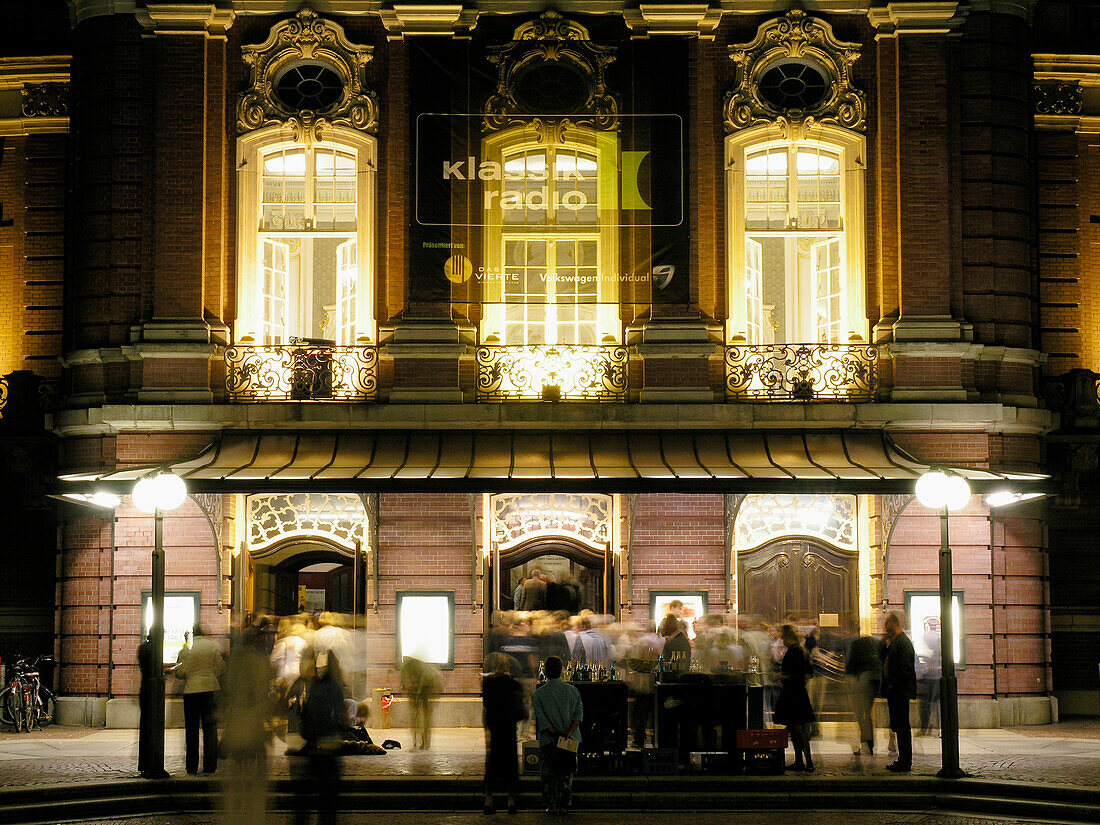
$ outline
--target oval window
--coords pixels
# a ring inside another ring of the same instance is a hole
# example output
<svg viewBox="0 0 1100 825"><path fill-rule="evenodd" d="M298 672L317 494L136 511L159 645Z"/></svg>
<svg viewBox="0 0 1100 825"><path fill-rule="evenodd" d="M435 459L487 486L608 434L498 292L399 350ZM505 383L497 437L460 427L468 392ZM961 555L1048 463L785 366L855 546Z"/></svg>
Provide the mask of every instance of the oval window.
<svg viewBox="0 0 1100 825"><path fill-rule="evenodd" d="M807 111L814 109L822 103L829 89L829 83L823 72L808 63L793 61L786 61L771 66L762 73L759 83L759 93L764 102L778 110L797 109Z"/></svg>
<svg viewBox="0 0 1100 825"><path fill-rule="evenodd" d="M297 63L284 70L275 80L275 93L279 100L288 110L322 112L332 108L343 96L344 84L339 74L328 66L317 63Z"/></svg>

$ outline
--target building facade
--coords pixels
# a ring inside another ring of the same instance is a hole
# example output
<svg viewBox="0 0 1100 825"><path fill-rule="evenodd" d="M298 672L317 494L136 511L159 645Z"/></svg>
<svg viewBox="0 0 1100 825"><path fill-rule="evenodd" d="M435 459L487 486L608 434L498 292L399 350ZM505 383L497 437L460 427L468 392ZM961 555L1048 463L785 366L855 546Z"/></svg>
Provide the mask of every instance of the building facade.
<svg viewBox="0 0 1100 825"><path fill-rule="evenodd" d="M132 717L154 521L128 500L135 479L166 468L187 480L190 498L164 518L168 593L218 635L254 612L343 611L366 633L364 689L396 686L395 665L413 642L416 616L431 616L453 720L470 722L494 612L510 608L517 578L537 565L576 576L593 611L648 622L661 599L691 595L732 626L740 616L806 614L841 633L877 632L888 609L918 615L938 588L939 517L912 498L916 477L941 464L970 477L975 496L950 521L963 649L959 685L964 726L1003 726L1096 711L1099 637L1089 522L1096 491L1097 363L1092 263L1096 255L1100 61L1080 3L983 0L979 2L637 4L484 2L453 4L75 1L43 15L0 63L0 103L5 402L2 421L14 518L33 527L16 545L0 657L51 645L58 657L58 687L74 717L120 725ZM1003 507L1003 493L1046 493L1047 497ZM77 499L106 491L122 496L110 508Z"/></svg>

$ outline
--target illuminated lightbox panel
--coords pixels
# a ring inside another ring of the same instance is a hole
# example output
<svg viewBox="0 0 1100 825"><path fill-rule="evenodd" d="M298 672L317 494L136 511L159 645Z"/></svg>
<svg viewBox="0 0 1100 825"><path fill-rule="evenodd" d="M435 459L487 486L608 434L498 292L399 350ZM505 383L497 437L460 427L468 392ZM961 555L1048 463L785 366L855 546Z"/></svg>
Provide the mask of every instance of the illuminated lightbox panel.
<svg viewBox="0 0 1100 825"><path fill-rule="evenodd" d="M396 594L396 664L398 668L405 657L410 657L448 669L454 667L454 592L403 591Z"/></svg>

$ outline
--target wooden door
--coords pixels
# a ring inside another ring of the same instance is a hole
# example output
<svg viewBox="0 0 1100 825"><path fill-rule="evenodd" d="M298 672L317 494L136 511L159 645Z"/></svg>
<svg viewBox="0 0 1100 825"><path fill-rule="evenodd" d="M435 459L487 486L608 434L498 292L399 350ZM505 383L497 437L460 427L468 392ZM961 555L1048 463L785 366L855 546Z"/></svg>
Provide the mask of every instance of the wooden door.
<svg viewBox="0 0 1100 825"><path fill-rule="evenodd" d="M760 615L766 621L783 621L788 614L817 617L822 613L838 615L840 631L855 632L858 628L857 556L812 540L800 539L784 539L738 555L738 605L740 613Z"/></svg>

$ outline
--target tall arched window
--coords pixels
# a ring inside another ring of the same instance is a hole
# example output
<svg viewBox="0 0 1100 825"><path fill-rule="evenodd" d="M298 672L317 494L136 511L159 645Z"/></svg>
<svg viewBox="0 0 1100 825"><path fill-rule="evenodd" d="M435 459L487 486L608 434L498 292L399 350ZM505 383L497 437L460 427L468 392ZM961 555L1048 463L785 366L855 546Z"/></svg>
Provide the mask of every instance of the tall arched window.
<svg viewBox="0 0 1100 825"><path fill-rule="evenodd" d="M375 139L351 129L330 128L331 140L294 142L284 126L252 132L239 140L239 247L238 342L249 337L258 345L287 344L292 338L325 340L342 346L375 341L373 301L373 242Z"/></svg>
<svg viewBox="0 0 1100 825"><path fill-rule="evenodd" d="M805 343L842 344L866 341L862 280L862 170L859 163L859 140L777 140L766 134L754 141L751 135L737 134L729 139L731 226L731 340L752 344L782 344Z"/></svg>
<svg viewBox="0 0 1100 825"><path fill-rule="evenodd" d="M617 134L579 127L568 129L563 140L547 142L534 127L519 127L493 134L484 140L485 158L500 164L502 180L485 182L485 202L491 205L484 240L488 272L503 275L487 282L487 308L483 324L483 340L494 338L505 346L590 345L619 341L620 333L617 308L618 290L614 274L617 255L618 192L616 186Z"/></svg>

